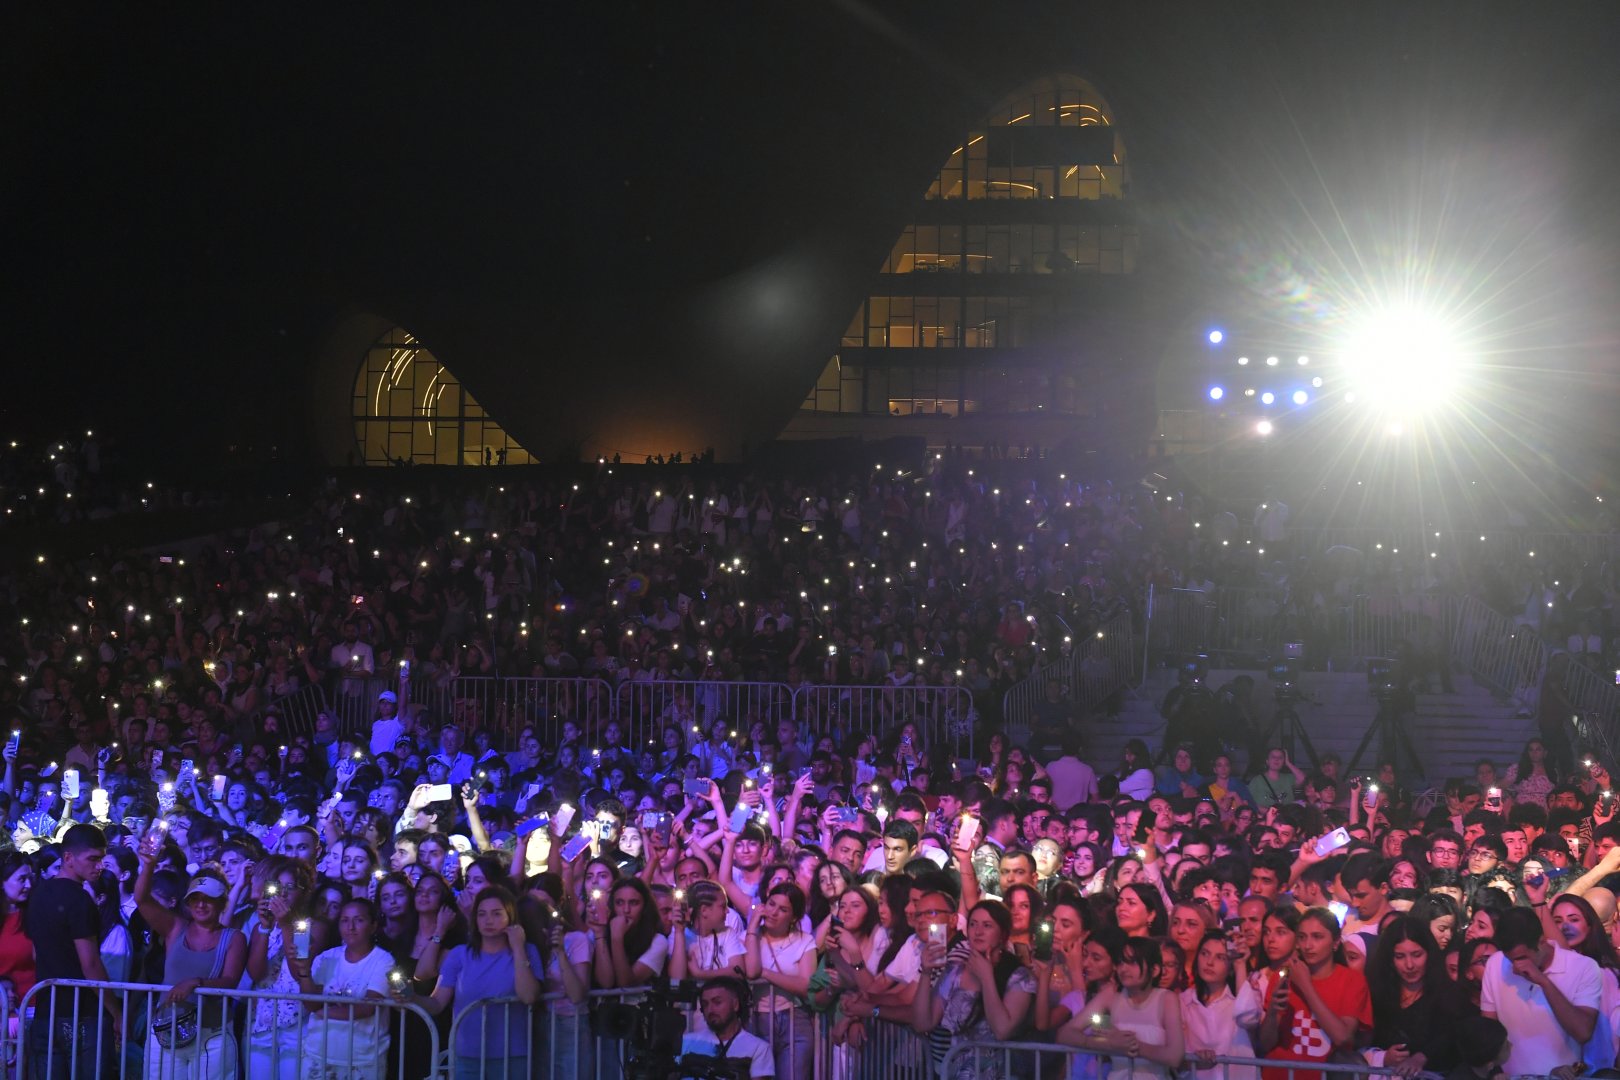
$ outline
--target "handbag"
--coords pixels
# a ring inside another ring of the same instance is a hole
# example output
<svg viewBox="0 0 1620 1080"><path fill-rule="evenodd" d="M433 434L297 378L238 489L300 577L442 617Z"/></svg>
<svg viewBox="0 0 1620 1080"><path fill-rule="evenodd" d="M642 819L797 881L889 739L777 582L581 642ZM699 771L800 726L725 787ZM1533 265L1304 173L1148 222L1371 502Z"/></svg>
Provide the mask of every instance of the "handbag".
<svg viewBox="0 0 1620 1080"><path fill-rule="evenodd" d="M151 1035L156 1038L160 1047L170 1051L187 1047L195 1042L199 1033L198 1006L191 1002L176 1002L165 1010L160 1008L160 1015L149 1024ZM222 971L231 940L236 931L232 928L224 927L217 946L209 978L217 978Z"/></svg>

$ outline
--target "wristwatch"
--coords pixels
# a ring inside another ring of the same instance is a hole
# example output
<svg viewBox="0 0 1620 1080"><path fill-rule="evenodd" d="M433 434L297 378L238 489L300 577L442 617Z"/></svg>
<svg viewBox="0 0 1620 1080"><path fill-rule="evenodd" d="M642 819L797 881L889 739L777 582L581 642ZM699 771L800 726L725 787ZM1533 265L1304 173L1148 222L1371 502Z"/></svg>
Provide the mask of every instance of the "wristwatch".
<svg viewBox="0 0 1620 1080"><path fill-rule="evenodd" d="M430 942L436 944L442 943L442 936L437 934L430 936Z"/></svg>

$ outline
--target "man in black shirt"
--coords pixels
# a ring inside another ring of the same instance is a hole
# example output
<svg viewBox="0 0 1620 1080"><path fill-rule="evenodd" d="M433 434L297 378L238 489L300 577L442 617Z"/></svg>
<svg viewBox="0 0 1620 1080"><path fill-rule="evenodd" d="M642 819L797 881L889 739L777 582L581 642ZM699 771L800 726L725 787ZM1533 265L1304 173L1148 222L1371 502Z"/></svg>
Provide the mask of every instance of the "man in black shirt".
<svg viewBox="0 0 1620 1080"><path fill-rule="evenodd" d="M85 884L97 876L107 848L102 832L91 824L71 826L62 840L61 867L57 877L40 882L31 895L25 917L25 931L35 947L37 980L42 983L50 979L108 981L99 950L102 934L98 910ZM119 1031L120 1002L117 995L82 991L57 990L36 995L34 1019L29 1026L29 1055L35 1080L75 1080L116 1074L119 1057L114 1034ZM98 1010L106 1010L99 1030L95 1020Z"/></svg>

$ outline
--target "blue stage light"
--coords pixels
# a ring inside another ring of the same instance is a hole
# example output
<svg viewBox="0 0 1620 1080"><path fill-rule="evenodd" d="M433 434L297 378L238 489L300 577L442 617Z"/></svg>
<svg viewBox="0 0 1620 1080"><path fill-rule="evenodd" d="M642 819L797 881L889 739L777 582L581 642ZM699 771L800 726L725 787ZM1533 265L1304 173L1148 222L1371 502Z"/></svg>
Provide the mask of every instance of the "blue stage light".
<svg viewBox="0 0 1620 1080"><path fill-rule="evenodd" d="M1262 404L1270 406L1275 403L1275 396L1273 392L1267 391L1261 394L1260 396Z"/></svg>
<svg viewBox="0 0 1620 1080"><path fill-rule="evenodd" d="M1223 331L1217 328L1209 331L1208 336L1208 340L1211 344L1220 345L1224 339L1224 335Z"/></svg>
<svg viewBox="0 0 1620 1080"><path fill-rule="evenodd" d="M1305 405L1309 399L1308 393L1304 390L1296 390L1291 397L1295 405Z"/></svg>
<svg viewBox="0 0 1620 1080"><path fill-rule="evenodd" d="M1220 386L1213 386L1208 390L1208 395L1211 400L1218 401L1222 400L1224 396L1224 389Z"/></svg>

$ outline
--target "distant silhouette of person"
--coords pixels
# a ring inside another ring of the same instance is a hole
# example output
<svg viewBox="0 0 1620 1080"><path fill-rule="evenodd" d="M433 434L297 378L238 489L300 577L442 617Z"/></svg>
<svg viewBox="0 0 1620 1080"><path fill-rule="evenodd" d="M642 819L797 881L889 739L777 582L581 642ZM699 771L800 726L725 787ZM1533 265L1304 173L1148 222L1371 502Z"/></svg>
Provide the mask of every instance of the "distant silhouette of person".
<svg viewBox="0 0 1620 1080"><path fill-rule="evenodd" d="M486 446L484 450L484 464L487 466L492 464L493 460L493 455L491 447Z"/></svg>

